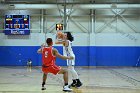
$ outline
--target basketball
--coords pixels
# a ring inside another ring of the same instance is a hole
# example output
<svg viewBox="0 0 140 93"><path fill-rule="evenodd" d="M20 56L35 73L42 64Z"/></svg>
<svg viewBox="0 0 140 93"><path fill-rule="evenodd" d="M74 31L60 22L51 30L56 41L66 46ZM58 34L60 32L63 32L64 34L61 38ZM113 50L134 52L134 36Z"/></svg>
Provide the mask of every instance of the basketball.
<svg viewBox="0 0 140 93"><path fill-rule="evenodd" d="M64 34L60 31L57 32L57 36L60 40L61 39L64 37Z"/></svg>

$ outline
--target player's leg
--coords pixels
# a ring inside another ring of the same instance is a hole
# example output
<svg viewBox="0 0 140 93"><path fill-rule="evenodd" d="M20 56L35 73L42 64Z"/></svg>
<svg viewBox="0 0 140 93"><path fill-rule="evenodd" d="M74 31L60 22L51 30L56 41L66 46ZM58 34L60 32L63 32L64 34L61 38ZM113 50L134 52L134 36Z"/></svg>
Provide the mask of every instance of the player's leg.
<svg viewBox="0 0 140 93"><path fill-rule="evenodd" d="M73 70L73 74L74 72L76 77L73 79L74 84L76 82L75 88L76 87L81 87L82 86L82 82L81 82L77 73L75 69L74 70L74 66L71 66L72 71L71 69L72 72ZM75 78L76 78L76 79L75 80Z"/></svg>
<svg viewBox="0 0 140 93"><path fill-rule="evenodd" d="M74 67L69 65L68 68L68 69L72 76L72 81L73 81L71 85L73 87L75 87L77 82L76 79L78 79L78 75L74 68Z"/></svg>
<svg viewBox="0 0 140 93"><path fill-rule="evenodd" d="M65 85L68 85L68 71L64 69L61 68L61 69L58 74L63 74L63 77Z"/></svg>
<svg viewBox="0 0 140 93"><path fill-rule="evenodd" d="M69 72L72 74L73 81L71 85L73 87L78 87L82 86L82 84L76 71L74 68L75 62L74 60L68 60L67 63Z"/></svg>
<svg viewBox="0 0 140 93"><path fill-rule="evenodd" d="M63 91L68 91L68 92L73 90L69 88L68 83L68 71L66 69L62 69L61 67L54 65L52 66L48 69L50 73L53 73L54 75L59 74L63 74L64 84Z"/></svg>
<svg viewBox="0 0 140 93"><path fill-rule="evenodd" d="M69 88L68 83L68 71L65 69L63 69L61 68L58 74L63 74L64 84L63 91L71 91L73 90Z"/></svg>
<svg viewBox="0 0 140 93"><path fill-rule="evenodd" d="M46 88L44 86L46 82L47 76L47 74L43 73L43 77L42 80L43 78L42 82L43 80L42 85L42 90L45 90Z"/></svg>

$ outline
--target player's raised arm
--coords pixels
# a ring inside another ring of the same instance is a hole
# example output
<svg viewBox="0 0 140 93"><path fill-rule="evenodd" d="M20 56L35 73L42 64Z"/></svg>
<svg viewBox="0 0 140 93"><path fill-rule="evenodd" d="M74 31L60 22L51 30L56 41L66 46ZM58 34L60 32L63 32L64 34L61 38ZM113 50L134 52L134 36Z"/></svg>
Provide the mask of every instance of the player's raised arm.
<svg viewBox="0 0 140 93"><path fill-rule="evenodd" d="M62 40L56 39L55 42L55 44L64 44L65 42L61 39Z"/></svg>
<svg viewBox="0 0 140 93"><path fill-rule="evenodd" d="M64 44L65 42L65 38L64 35L65 37L64 33L63 33L60 31L58 31L56 35L55 45L56 44Z"/></svg>
<svg viewBox="0 0 140 93"><path fill-rule="evenodd" d="M37 51L37 53L40 53L38 54L42 53L42 48L39 48Z"/></svg>
<svg viewBox="0 0 140 93"><path fill-rule="evenodd" d="M37 53L41 54L39 53L42 53L42 50L45 46L45 44L43 44L42 43L41 48L40 47L37 51Z"/></svg>

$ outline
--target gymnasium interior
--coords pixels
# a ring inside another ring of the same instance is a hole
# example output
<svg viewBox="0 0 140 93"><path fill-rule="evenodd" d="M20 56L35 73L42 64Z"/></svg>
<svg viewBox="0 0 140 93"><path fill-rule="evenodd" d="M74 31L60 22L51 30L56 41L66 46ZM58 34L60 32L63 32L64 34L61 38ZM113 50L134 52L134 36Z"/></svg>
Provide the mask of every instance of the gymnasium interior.
<svg viewBox="0 0 140 93"><path fill-rule="evenodd" d="M83 84L80 88L75 88L69 93L140 93L140 0L0 0L0 93L68 93L63 91L62 92L63 84L63 75L57 75L49 74L47 79L46 86L46 90L41 90L42 77L42 73L41 69L42 65L42 55L37 53L37 51L46 40L48 38L52 38L55 43L56 35L57 31L67 32L71 32L74 38L74 40L72 44L72 48L75 55L75 68ZM66 61L59 58L56 59L56 64L66 69L67 69ZM54 47L63 55L63 46L54 43ZM71 83L71 76L69 73L69 83Z"/></svg>

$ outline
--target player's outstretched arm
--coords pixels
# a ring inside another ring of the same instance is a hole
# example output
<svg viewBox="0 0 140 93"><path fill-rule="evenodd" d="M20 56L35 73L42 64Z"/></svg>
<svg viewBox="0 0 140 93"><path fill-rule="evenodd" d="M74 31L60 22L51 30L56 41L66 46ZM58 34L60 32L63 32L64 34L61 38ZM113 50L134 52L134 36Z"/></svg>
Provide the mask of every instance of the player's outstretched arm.
<svg viewBox="0 0 140 93"><path fill-rule="evenodd" d="M64 44L66 40L64 37L64 32L63 34L60 30L58 33L57 31L56 37L55 44Z"/></svg>
<svg viewBox="0 0 140 93"><path fill-rule="evenodd" d="M68 46L69 44L69 42L68 41L64 39L60 41L56 39L55 44L61 44L65 46Z"/></svg>
<svg viewBox="0 0 140 93"><path fill-rule="evenodd" d="M65 40L61 39L56 39L55 42L55 44L64 44L65 42Z"/></svg>
<svg viewBox="0 0 140 93"><path fill-rule="evenodd" d="M39 48L37 51L37 53L41 54L42 52L42 48Z"/></svg>
<svg viewBox="0 0 140 93"><path fill-rule="evenodd" d="M42 43L41 48L40 47L37 51L37 53L42 53L42 50L45 46L45 44L43 44Z"/></svg>
<svg viewBox="0 0 140 93"><path fill-rule="evenodd" d="M70 56L69 57L61 55L58 51L57 49L53 49L53 52L55 56L60 58L64 60L69 59L70 60L74 58Z"/></svg>

